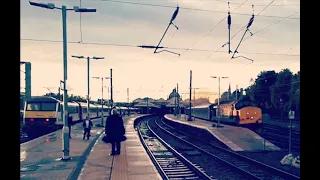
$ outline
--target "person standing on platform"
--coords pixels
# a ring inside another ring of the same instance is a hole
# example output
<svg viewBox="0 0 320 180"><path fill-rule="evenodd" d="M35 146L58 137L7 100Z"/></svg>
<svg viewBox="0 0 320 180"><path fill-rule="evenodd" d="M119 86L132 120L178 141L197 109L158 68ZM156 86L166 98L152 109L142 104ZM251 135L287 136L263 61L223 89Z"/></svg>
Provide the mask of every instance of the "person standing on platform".
<svg viewBox="0 0 320 180"><path fill-rule="evenodd" d="M105 126L105 133L107 136L109 141L112 145L112 150L110 154L108 155L115 155L120 154L121 148L121 141L125 140L124 138L125 130L123 120L119 114L115 107L113 107L111 111L110 116L108 116Z"/></svg>
<svg viewBox="0 0 320 180"><path fill-rule="evenodd" d="M84 140L86 136L88 141L89 140L90 134L91 129L93 125L92 121L88 119L84 120L86 121L83 121L84 134L83 135L83 140Z"/></svg>

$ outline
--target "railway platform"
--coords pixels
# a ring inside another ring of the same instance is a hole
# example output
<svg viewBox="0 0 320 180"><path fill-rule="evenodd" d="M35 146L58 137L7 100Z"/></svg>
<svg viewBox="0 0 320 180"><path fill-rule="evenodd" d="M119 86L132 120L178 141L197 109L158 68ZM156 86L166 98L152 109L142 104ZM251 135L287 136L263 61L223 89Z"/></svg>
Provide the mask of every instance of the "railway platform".
<svg viewBox="0 0 320 180"><path fill-rule="evenodd" d="M116 156L111 156L107 155L111 152L111 144L107 144L102 141L103 135L101 135L98 141L97 141L90 154L78 179L80 180L99 179L124 180L160 180L162 179L157 170L154 166L143 146L141 143L138 135L134 128L134 120L142 115L133 118L129 118L125 123L126 134L127 140L121 143L121 154Z"/></svg>
<svg viewBox="0 0 320 180"><path fill-rule="evenodd" d="M173 116L175 115L167 114L166 113L165 118L174 122L207 130L209 132L216 138L227 146L234 151L262 151L260 150L274 151L281 150L281 149L263 138L252 131L246 128L226 125L222 125L224 126L219 128L213 127L214 122L205 121L197 118L195 118L195 121L187 121L187 116L182 114L180 118Z"/></svg>
<svg viewBox="0 0 320 180"><path fill-rule="evenodd" d="M47 135L43 136L20 145L20 179L44 179L48 180L61 179L82 179L109 179L113 180L124 179L161 179L161 178L145 150L140 142L137 132L134 129L133 124L134 120L143 115L131 115L123 118L125 123L127 140L121 143L121 154L116 156L109 156L111 149L111 144L107 144L101 141L104 134L104 128L95 126L95 125L100 123L100 118L92 120L94 125L91 131L91 136L89 140L82 140L83 130L81 123L72 126L70 145L70 155L71 159L67 161L61 161L62 153L62 143L61 130L56 131Z"/></svg>

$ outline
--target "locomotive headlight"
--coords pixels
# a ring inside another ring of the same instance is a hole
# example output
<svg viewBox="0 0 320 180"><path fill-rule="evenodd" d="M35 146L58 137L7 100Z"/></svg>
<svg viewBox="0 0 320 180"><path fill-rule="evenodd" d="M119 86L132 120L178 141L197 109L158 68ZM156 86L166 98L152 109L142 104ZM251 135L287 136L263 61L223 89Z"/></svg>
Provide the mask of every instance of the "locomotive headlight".
<svg viewBox="0 0 320 180"><path fill-rule="evenodd" d="M253 119L253 117L250 118Z"/></svg>

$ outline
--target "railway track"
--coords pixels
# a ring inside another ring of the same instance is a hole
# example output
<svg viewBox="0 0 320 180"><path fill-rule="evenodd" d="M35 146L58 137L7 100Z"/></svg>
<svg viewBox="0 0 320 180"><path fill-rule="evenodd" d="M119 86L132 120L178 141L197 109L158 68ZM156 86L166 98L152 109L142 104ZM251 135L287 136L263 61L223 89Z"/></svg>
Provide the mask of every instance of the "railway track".
<svg viewBox="0 0 320 180"><path fill-rule="evenodd" d="M192 163L185 158L162 139L151 129L147 121L143 121L138 125L139 129L138 133L143 145L160 173L163 179L169 180L175 180L200 179L205 180L207 179L210 180L214 178L208 176L198 165Z"/></svg>
<svg viewBox="0 0 320 180"><path fill-rule="evenodd" d="M229 167L230 171L237 171L243 174L250 179L300 179L300 177L293 175L281 170L272 167L268 165L249 158L241 155L232 151L222 148L216 145L207 143L200 139L194 137L190 137L189 135L174 128L170 126L163 122L162 118L155 120L155 124L159 127L158 128L163 130L170 134L174 137L193 147L198 151L211 157L212 160L219 161L225 166Z"/></svg>
<svg viewBox="0 0 320 180"><path fill-rule="evenodd" d="M290 124L286 121L277 121L276 123L271 121L269 121L262 124L262 132L260 127L255 127L257 126L251 127L246 127L253 131L262 137L281 148L283 150L288 150L289 144L289 130L288 125ZM291 145L292 151L300 153L300 121L292 121L292 124L294 128L292 128L292 136ZM219 123L222 124L234 126L239 126L232 123L229 123L222 121ZM195 117L207 121L209 121L203 118ZM216 122L215 120L211 122Z"/></svg>
<svg viewBox="0 0 320 180"><path fill-rule="evenodd" d="M288 128L280 127L276 125L264 124L263 127L262 131L260 130L254 130L256 133L273 143L283 149L288 149L289 143L289 130ZM296 152L300 152L300 130L298 130L292 129L291 140L292 150Z"/></svg>

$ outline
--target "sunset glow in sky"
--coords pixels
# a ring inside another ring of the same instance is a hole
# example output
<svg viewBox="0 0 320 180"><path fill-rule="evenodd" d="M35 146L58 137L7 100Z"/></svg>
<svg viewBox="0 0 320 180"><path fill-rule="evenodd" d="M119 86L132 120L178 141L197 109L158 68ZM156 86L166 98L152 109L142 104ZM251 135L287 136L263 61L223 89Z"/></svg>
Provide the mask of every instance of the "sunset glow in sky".
<svg viewBox="0 0 320 180"><path fill-rule="evenodd" d="M75 59L70 55L104 57L104 60L90 62L90 77L97 76L109 76L111 67L113 71L114 101L127 101L127 89L129 87L130 101L138 97L166 98L175 86L179 82L179 92L188 93L190 69L193 71L193 87L202 88L196 92L209 92L213 94L218 92L218 80L210 78L210 76L226 76L230 77L221 81L221 93L227 90L230 82L232 91L234 91L236 86L245 88L250 84L249 80L256 77L261 70L272 70L279 71L287 67L294 73L300 70L300 0L234 0L229 1L232 19L231 32L231 37L248 23L252 13L252 4L254 4L255 19L250 29L252 33L257 33L252 36L248 33L238 49L240 55L253 59L254 63L242 58L231 59L232 54L227 53L228 47L221 48L220 52L198 51L205 50L215 51L228 41L227 19L220 21L226 17L228 9L227 0L178 0L180 11L174 22L180 29L176 30L172 25L160 45L171 48L170 50L181 54L180 58L174 54L164 52L156 54L150 49L117 45L157 45L165 30L177 5L177 0L120 0L115 2L106 0L82 0L81 7L98 9L96 13L81 13L81 27L80 26L80 14L73 11L67 11L68 63L68 82L69 94L80 95L85 97L87 92L87 63L85 59ZM28 0L21 0L21 61L31 62L32 68L32 95L42 95L49 92L45 87L56 93L59 86L59 81L63 79L62 34L62 24L61 11L41 8L29 5ZM65 5L69 8L80 5L80 0L37 0L33 2L53 3L57 6ZM96 99L101 96L101 81L90 78L91 99ZM231 41L231 50L234 51L246 29L242 29ZM123 3L119 2L131 2L165 6L173 6L167 7ZM24 75L21 71L21 87L24 87ZM110 81L104 79L104 85L110 87ZM243 1L247 1L239 8L233 12ZM209 10L211 11L192 10L192 8ZM108 97L106 87L104 97ZM82 36L82 43L73 43L80 41ZM204 97L208 93L203 93ZM271 2L270 6L266 7Z"/></svg>

